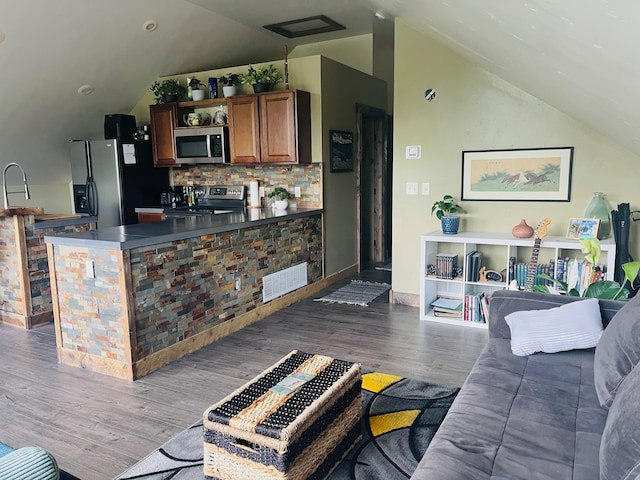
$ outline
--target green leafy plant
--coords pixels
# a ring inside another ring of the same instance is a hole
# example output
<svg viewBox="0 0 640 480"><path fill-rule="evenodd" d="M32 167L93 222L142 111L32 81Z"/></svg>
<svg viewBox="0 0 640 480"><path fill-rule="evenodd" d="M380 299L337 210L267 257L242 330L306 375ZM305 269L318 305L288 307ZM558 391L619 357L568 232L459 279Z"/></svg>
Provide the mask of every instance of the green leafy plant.
<svg viewBox="0 0 640 480"><path fill-rule="evenodd" d="M177 96L179 100L186 92L186 88L182 85L176 80L172 79L166 79L161 81L155 81L150 88L150 89L156 98L156 102L160 103L164 102L164 97L171 96Z"/></svg>
<svg viewBox="0 0 640 480"><path fill-rule="evenodd" d="M194 77L190 79L188 86L192 88L193 89L199 89L200 86L204 86L204 84L198 79Z"/></svg>
<svg viewBox="0 0 640 480"><path fill-rule="evenodd" d="M240 84L240 74L232 73L228 73L227 75L219 77L218 81L223 85L228 86L236 86Z"/></svg>
<svg viewBox="0 0 640 480"><path fill-rule="evenodd" d="M294 199L294 195L293 195L286 189L282 187L275 187L268 195L269 198L274 198L277 200L290 200Z"/></svg>
<svg viewBox="0 0 640 480"><path fill-rule="evenodd" d="M615 281L604 280L593 282L583 290L582 294L576 288L569 288L569 284L556 279L546 274L536 274L538 278L550 281L561 288L561 293L570 296L595 298L615 300L620 300L624 301L628 299L629 291L625 288L627 281L632 287L640 271L640 261L635 261L622 264L621 267L625 275L625 280L622 285ZM598 262L601 254L600 241L596 238L580 239L582 253L585 253L585 259L590 263L594 265ZM532 286L532 290L545 293L550 293L549 286L541 285Z"/></svg>
<svg viewBox="0 0 640 480"><path fill-rule="evenodd" d="M466 213L464 209L458 204L456 202L453 196L449 195L444 195L443 199L439 201L434 202L431 210L432 216L435 212L437 218L456 216L459 213Z"/></svg>
<svg viewBox="0 0 640 480"><path fill-rule="evenodd" d="M282 81L282 77L275 67L272 64L267 67L259 67L255 68L250 65L247 74L240 74L240 83L250 85L259 83L272 84Z"/></svg>

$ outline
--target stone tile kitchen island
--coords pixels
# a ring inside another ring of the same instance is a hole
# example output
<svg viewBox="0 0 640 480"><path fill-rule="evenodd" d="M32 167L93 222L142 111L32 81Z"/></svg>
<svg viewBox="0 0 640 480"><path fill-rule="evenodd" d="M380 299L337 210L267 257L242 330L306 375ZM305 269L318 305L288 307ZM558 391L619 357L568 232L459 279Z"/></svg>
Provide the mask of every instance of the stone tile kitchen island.
<svg viewBox="0 0 640 480"><path fill-rule="evenodd" d="M291 209L282 212L265 209L219 215L170 218L161 222L122 226L71 234L45 236L49 258L58 359L61 363L85 368L117 377L134 380L171 361L190 353L295 301L297 292L263 303L263 278L293 266L306 265L308 289L322 278L322 209Z"/></svg>

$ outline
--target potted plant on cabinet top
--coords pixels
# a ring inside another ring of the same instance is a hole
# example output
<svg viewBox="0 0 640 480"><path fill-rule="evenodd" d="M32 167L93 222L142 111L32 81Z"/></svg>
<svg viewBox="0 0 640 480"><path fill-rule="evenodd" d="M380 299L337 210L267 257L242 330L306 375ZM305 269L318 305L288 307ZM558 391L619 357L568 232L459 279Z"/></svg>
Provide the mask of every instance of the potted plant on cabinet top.
<svg viewBox="0 0 640 480"><path fill-rule="evenodd" d="M259 93L269 91L272 85L282 80L281 76L275 67L272 64L267 67L261 67L255 68L250 65L247 74L240 74L240 80L242 84L252 85L253 87L254 93Z"/></svg>
<svg viewBox="0 0 640 480"><path fill-rule="evenodd" d="M156 98L156 104L176 102L186 93L186 88L176 80L172 79L167 79L160 81L155 81L150 88Z"/></svg>
<svg viewBox="0 0 640 480"><path fill-rule="evenodd" d="M453 196L445 194L442 200L434 202L431 211L432 215L435 212L437 218L441 220L442 230L444 234L458 234L459 224L460 217L456 214L461 213L465 213L465 210L458 204L456 202Z"/></svg>
<svg viewBox="0 0 640 480"><path fill-rule="evenodd" d="M228 73L228 74L219 78L218 81L223 85L222 89L223 91L224 97L228 97L236 95L237 87L240 83L240 74L232 73Z"/></svg>
<svg viewBox="0 0 640 480"><path fill-rule="evenodd" d="M194 77L189 80L188 86L191 90L191 96L194 101L199 101L205 99L205 90L201 90L200 87L205 85L201 81Z"/></svg>
<svg viewBox="0 0 640 480"><path fill-rule="evenodd" d="M274 203L274 207L278 210L283 210L287 209L288 205L288 200L292 200L294 197L288 190L282 187L277 187L267 195L269 198L273 198L275 199Z"/></svg>

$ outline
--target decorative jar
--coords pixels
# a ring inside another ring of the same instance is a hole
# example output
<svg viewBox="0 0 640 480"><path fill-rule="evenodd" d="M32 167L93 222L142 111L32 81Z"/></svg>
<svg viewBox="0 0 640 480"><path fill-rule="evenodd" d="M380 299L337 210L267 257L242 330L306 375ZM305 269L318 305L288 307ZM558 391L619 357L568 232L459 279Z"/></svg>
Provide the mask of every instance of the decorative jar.
<svg viewBox="0 0 640 480"><path fill-rule="evenodd" d="M533 237L534 229L526 223L525 219L522 219L520 223L512 228L512 235L517 238L528 238Z"/></svg>
<svg viewBox="0 0 640 480"><path fill-rule="evenodd" d="M599 240L607 239L611 233L611 209L606 198L604 193L600 192L594 192L593 196L586 209L584 214L584 218L591 218L600 220L597 236Z"/></svg>

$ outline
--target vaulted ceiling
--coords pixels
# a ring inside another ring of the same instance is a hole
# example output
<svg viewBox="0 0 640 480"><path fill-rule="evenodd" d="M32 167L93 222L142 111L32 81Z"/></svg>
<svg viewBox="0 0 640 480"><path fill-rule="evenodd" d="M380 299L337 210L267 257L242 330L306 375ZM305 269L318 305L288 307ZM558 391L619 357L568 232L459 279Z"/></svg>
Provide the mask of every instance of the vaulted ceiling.
<svg viewBox="0 0 640 480"><path fill-rule="evenodd" d="M640 4L634 1L556 0L507 1L501 0L321 0L111 0L107 2L94 0L3 0L0 25L0 165L13 161L41 164L36 173L41 182L60 176L59 159L66 155L67 139L100 136L104 113L128 112L158 76L280 59L283 47L372 32L376 11L390 19L399 18L454 49L472 61L640 154L640 94L637 87L640 79L640 64L635 58L640 39L635 23L640 19ZM262 25L320 14L327 15L347 28L339 32L289 39L263 29ZM159 27L151 33L142 28L147 20L154 20ZM78 88L91 84L94 93L79 95Z"/></svg>

